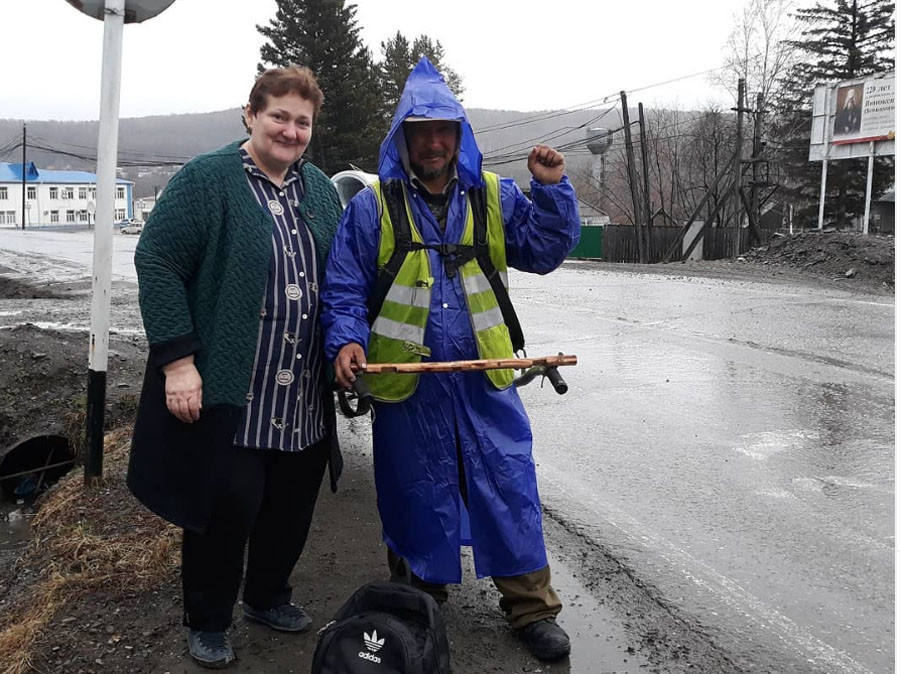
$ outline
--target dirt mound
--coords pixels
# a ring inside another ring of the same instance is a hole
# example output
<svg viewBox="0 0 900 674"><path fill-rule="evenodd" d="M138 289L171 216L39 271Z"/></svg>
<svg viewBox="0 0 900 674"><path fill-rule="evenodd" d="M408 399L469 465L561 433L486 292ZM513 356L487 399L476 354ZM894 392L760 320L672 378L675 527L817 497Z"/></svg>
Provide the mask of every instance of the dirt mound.
<svg viewBox="0 0 900 674"><path fill-rule="evenodd" d="M893 290L895 270L894 239L892 235L864 235L859 232L823 231L806 231L790 236L777 236L766 245L752 249L742 257L747 262L776 265L833 278L855 279L854 286L863 286L868 289Z"/></svg>
<svg viewBox="0 0 900 674"><path fill-rule="evenodd" d="M83 414L86 402L87 366L87 337L84 333L42 329L32 324L26 324L0 330L0 456L4 449L31 436L41 434L71 434L72 445L77 447L83 433ZM110 341L108 379L106 427L110 428L133 415L142 374L145 350L143 339L132 336L112 335Z"/></svg>
<svg viewBox="0 0 900 674"><path fill-rule="evenodd" d="M31 299L52 298L57 299L65 297L46 287L38 286L5 276L0 275L0 299Z"/></svg>

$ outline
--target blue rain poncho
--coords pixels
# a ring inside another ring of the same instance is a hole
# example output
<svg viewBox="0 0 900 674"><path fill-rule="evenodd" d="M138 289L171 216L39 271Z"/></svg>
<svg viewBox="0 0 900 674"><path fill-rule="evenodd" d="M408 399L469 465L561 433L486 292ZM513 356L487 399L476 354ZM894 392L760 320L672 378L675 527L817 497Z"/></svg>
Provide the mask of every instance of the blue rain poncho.
<svg viewBox="0 0 900 674"><path fill-rule="evenodd" d="M460 545L472 545L477 576L514 576L542 569L546 563L529 421L515 387L497 391L482 371L421 374L414 394L402 403L376 403L373 426L374 464L378 506L386 545L408 560L413 573L432 583L461 582ZM396 178L407 181L402 123L408 117L458 120L461 124L458 183L451 193L445 232L415 189L410 189L410 203L416 225L427 244L461 241L468 187L481 184L482 157L464 110L430 62L423 58L410 74L388 134L381 146L378 172L381 180ZM368 345L367 299L375 281L380 230L379 215L372 189L358 193L346 208L331 251L321 296L327 356L333 360L342 346L353 342ZM532 179L532 203L510 179L502 179L500 186L508 266L528 272L547 273L559 266L578 240L580 228L575 192L565 176L559 184L543 186ZM479 358L460 275L448 279L437 251L428 250L434 283L424 341L432 353L425 361L447 361ZM463 475L468 506L463 503L458 482Z"/></svg>

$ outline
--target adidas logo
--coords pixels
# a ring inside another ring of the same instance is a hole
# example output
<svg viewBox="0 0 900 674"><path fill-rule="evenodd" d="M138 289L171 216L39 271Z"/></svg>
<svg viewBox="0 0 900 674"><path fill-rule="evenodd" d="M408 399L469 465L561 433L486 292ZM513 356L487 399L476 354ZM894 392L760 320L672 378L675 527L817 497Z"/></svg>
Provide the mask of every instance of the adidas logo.
<svg viewBox="0 0 900 674"><path fill-rule="evenodd" d="M380 650L383 645L384 645L385 638L378 639L377 630L373 629L371 635L364 631L364 640L366 647L369 651L374 653Z"/></svg>
<svg viewBox="0 0 900 674"><path fill-rule="evenodd" d="M364 631L364 641L367 651L361 651L357 654L359 658L368 660L374 663L381 664L381 658L373 654L381 649L384 644L385 640L384 638L378 639L377 630L374 628L371 634L369 634Z"/></svg>

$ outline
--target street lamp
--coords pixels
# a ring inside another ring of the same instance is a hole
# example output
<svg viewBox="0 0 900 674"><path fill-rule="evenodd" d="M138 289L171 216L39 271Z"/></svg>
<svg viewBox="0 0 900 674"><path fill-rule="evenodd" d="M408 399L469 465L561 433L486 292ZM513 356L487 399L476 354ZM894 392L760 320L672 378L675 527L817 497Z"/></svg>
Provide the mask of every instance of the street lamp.
<svg viewBox="0 0 900 674"><path fill-rule="evenodd" d="M85 444L86 450L84 473L85 484L91 484L102 476L103 460L103 435L108 357L111 275L118 133L123 23L138 23L154 17L170 6L175 0L65 0L79 11L104 22L99 129L97 156L97 190L92 279L91 328L90 334Z"/></svg>

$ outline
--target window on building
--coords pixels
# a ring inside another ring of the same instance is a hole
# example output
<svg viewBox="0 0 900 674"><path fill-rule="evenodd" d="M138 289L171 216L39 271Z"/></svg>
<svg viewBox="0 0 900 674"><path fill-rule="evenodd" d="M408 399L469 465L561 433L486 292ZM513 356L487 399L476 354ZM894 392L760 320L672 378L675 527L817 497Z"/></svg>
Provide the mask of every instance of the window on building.
<svg viewBox="0 0 900 674"><path fill-rule="evenodd" d="M93 187L91 189L91 199L96 199L96 189L97 188Z"/></svg>
<svg viewBox="0 0 900 674"><path fill-rule="evenodd" d="M126 213L125 209L116 209L115 212L115 218L118 222L122 220L126 217Z"/></svg>
<svg viewBox="0 0 900 674"><path fill-rule="evenodd" d="M74 187L63 187L63 199L67 199L70 200L74 199Z"/></svg>
<svg viewBox="0 0 900 674"><path fill-rule="evenodd" d="M16 211L6 211L2 214L3 216L3 220L4 224L16 224Z"/></svg>
<svg viewBox="0 0 900 674"><path fill-rule="evenodd" d="M75 211L73 210L67 210L66 213L66 222L69 223L74 223L75 221Z"/></svg>
<svg viewBox="0 0 900 674"><path fill-rule="evenodd" d="M49 195L50 199L57 199L58 197L58 188L56 187L50 187L49 190Z"/></svg>
<svg viewBox="0 0 900 674"><path fill-rule="evenodd" d="M88 222L88 211L83 209L78 211L78 221L81 222Z"/></svg>
<svg viewBox="0 0 900 674"><path fill-rule="evenodd" d="M81 200L85 200L87 197L87 188L85 187L79 187L78 190L78 198Z"/></svg>
<svg viewBox="0 0 900 674"><path fill-rule="evenodd" d="M27 199L34 200L36 199L36 187L31 186L27 186Z"/></svg>
<svg viewBox="0 0 900 674"><path fill-rule="evenodd" d="M4 186L3 186L1 187L0 188L0 200L6 200L8 197L8 188Z"/></svg>
<svg viewBox="0 0 900 674"><path fill-rule="evenodd" d="M59 211L57 210L51 210L50 213L50 222L53 223L58 223L59 221Z"/></svg>
<svg viewBox="0 0 900 674"><path fill-rule="evenodd" d="M125 197L125 188L123 187L117 187L116 192L116 198L119 199L124 199Z"/></svg>

